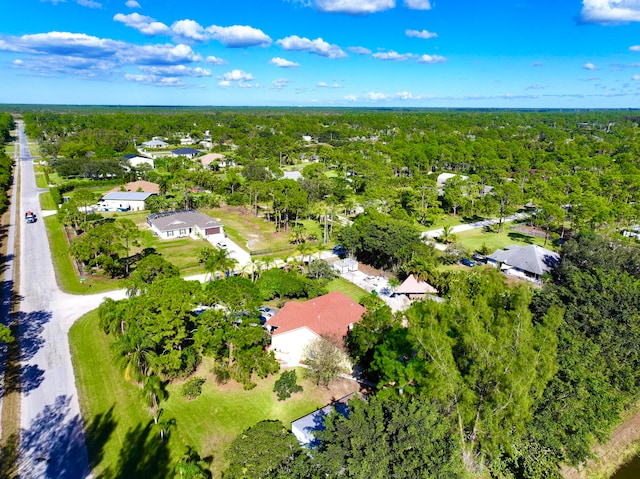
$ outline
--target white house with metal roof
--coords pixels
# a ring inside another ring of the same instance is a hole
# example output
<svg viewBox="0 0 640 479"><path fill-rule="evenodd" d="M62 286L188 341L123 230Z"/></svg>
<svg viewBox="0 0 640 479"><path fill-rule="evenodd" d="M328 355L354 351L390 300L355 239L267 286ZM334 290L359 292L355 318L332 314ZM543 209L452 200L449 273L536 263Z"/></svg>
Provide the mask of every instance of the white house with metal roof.
<svg viewBox="0 0 640 479"><path fill-rule="evenodd" d="M147 222L154 233L158 235L161 239L172 239L184 237L190 237L195 239L202 238L215 242L225 240L224 226L216 220L206 215L195 210L184 210L178 211L155 213L147 217Z"/></svg>
<svg viewBox="0 0 640 479"><path fill-rule="evenodd" d="M157 193L121 191L106 193L97 203L97 209L100 211L141 211L145 209L145 202L147 198L156 194Z"/></svg>

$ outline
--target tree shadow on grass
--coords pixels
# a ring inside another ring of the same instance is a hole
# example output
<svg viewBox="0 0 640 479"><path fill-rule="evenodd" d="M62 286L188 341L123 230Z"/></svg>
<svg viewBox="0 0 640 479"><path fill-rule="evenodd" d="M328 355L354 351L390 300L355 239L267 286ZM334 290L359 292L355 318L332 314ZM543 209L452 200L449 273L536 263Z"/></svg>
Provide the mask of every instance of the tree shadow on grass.
<svg viewBox="0 0 640 479"><path fill-rule="evenodd" d="M533 242L533 238L530 236L515 232L510 232L506 235L512 240L522 242L529 244L534 244Z"/></svg>
<svg viewBox="0 0 640 479"><path fill-rule="evenodd" d="M114 468L110 468L98 476L98 479L138 478L153 479L163 479L170 476L170 459L167 441L162 442L157 428L153 421L149 421L146 425L140 424L130 429L125 436L119 462Z"/></svg>

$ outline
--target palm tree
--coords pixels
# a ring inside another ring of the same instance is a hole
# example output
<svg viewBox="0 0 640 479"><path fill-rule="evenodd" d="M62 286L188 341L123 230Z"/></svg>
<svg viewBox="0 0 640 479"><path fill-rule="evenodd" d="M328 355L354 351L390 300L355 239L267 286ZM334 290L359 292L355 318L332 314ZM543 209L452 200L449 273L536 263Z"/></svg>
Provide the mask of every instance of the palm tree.
<svg viewBox="0 0 640 479"><path fill-rule="evenodd" d="M213 277L214 273L227 271L232 269L237 264L237 260L229 256L228 249L205 247L199 252L199 262L204 263L205 273Z"/></svg>
<svg viewBox="0 0 640 479"><path fill-rule="evenodd" d="M154 349L156 345L149 337L146 333L132 323L131 327L114 342L112 346L115 352L116 356L120 358L121 365L125 372L125 378L139 382L149 375L152 370L152 364L155 357Z"/></svg>
<svg viewBox="0 0 640 479"><path fill-rule="evenodd" d="M161 412L160 407L160 402L166 398L166 392L163 383L157 375L150 375L145 378L142 393L143 397L146 399L149 410L153 418L155 424L158 424Z"/></svg>
<svg viewBox="0 0 640 479"><path fill-rule="evenodd" d="M405 264L402 268L407 275L412 274L417 281L433 282L437 280L438 276L437 269L433 263L421 258L415 257Z"/></svg>
<svg viewBox="0 0 640 479"><path fill-rule="evenodd" d="M310 243L304 241L296 247L295 252L300 253L301 257L301 261L304 266L305 260L306 255L308 260L307 265L311 262L311 254L316 251L316 247Z"/></svg>
<svg viewBox="0 0 640 479"><path fill-rule="evenodd" d="M438 239L443 243L448 244L454 241L455 241L456 236L453 232L453 227L450 225L445 225L443 228L442 234L440 235Z"/></svg>

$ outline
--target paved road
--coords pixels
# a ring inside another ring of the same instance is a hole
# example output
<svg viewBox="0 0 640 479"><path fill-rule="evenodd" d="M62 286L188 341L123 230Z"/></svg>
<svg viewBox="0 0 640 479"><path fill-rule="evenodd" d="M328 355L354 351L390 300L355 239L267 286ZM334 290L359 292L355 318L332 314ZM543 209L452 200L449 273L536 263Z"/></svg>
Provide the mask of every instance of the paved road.
<svg viewBox="0 0 640 479"><path fill-rule="evenodd" d="M39 194L43 191L36 187L33 165L22 123L18 122L20 149L20 212L18 220L23 221L20 230L20 286L19 338L21 349L22 383L21 398L21 437L19 461L20 478L82 478L90 476L84 435L69 348L68 333L74 321L82 315L96 308L107 295L117 300L124 297L124 291L90 296L78 296L62 293L57 287L50 249L39 203ZM26 210L34 211L39 219L36 223L26 224L23 217Z"/></svg>

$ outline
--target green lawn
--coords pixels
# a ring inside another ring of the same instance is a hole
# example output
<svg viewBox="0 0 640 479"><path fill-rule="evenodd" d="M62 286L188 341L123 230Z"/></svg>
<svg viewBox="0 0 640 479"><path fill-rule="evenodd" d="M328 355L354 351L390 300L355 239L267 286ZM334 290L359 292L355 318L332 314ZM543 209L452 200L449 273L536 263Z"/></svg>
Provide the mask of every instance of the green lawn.
<svg viewBox="0 0 640 479"><path fill-rule="evenodd" d="M522 245L535 244L541 246L544 244L544 238L527 235L519 232L513 231L507 226L504 232L496 233L487 231L481 228L459 233L456 233L459 242L471 252L480 250L485 245L491 253L506 246L513 245ZM552 249L551 241L548 241L547 248Z"/></svg>
<svg viewBox="0 0 640 479"><path fill-rule="evenodd" d="M193 446L203 457L212 456L214 477L218 477L224 463L223 452L237 434L261 420L278 419L288 426L291 421L325 405L329 391L317 388L304 381L298 381L304 386L304 391L283 402L277 401L272 389L277 375L258 382L257 387L248 392L233 383L217 387L206 366L202 366L198 374L207 378L202 395L193 401L186 401L179 393L180 384L168 386L169 399L162 405L164 411L161 419L175 419L175 424L168 442L169 454L172 462L181 455L187 445ZM122 372L115 366L109 347L110 338L99 330L97 312L93 311L77 321L70 332L70 345L83 417L87 426L87 436L91 464L95 475L109 468L114 469L123 452L132 446L128 442L129 433L147 424L150 417L142 401L138 387L127 382ZM148 451L140 450L140 462ZM151 427L151 434L156 434L155 430Z"/></svg>
<svg viewBox="0 0 640 479"><path fill-rule="evenodd" d="M369 293L363 289L351 282L341 277L338 277L329 282L327 286L328 292L340 291L353 300L357 302L363 297L369 295Z"/></svg>
<svg viewBox="0 0 640 479"><path fill-rule="evenodd" d="M42 210L56 210L57 206L54 202L53 198L50 192L48 191L47 191L40 194L40 203Z"/></svg>

